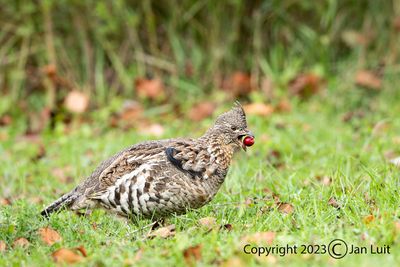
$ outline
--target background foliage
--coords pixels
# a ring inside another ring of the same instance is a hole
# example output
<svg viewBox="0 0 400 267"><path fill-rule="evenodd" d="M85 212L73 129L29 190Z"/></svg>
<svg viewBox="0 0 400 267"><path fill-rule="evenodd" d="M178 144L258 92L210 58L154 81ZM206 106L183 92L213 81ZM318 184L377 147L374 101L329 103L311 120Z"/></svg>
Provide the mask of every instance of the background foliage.
<svg viewBox="0 0 400 267"><path fill-rule="evenodd" d="M398 61L399 21L396 17L400 12L400 6L397 1L349 0L302 1L284 0L258 1L242 1L238 0L220 1L205 0L197 1L129 1L125 0L107 1L55 1L1 0L0 27L0 92L12 96L13 101L37 94L34 105L39 106L48 105L53 107L57 101L61 101L69 90L77 89L91 95L91 104L98 105L107 104L112 96L136 97L135 79L160 77L166 86L169 101L194 100L223 86L224 78L238 71L251 75L252 88L256 90L262 87L262 79L267 76L276 86L276 90L285 92L288 82L301 72L312 71L323 76L337 71L337 61L351 57L355 66L375 68L380 64L390 65Z"/></svg>
<svg viewBox="0 0 400 267"><path fill-rule="evenodd" d="M396 0L264 0L198 0L141 0L87 1L69 0L0 0L0 266L54 266L55 262L76 263L86 266L184 266L256 266L265 265L288 266L397 266L400 261L400 200L398 196L400 157L400 104L399 75L400 1ZM128 224L101 210L85 213L59 212L47 220L38 215L44 206L74 187L90 174L98 163L130 145L147 140L184 136L198 137L208 129L217 115L227 110L237 98L242 103L248 116L249 128L256 134L256 143L247 152L236 154L226 180L213 201L200 209L166 219L164 227L150 230L149 219ZM243 254L243 242L262 246L296 244L328 244L337 237L359 246L391 246L391 255L349 255L341 260L335 260L327 255L256 256Z"/></svg>

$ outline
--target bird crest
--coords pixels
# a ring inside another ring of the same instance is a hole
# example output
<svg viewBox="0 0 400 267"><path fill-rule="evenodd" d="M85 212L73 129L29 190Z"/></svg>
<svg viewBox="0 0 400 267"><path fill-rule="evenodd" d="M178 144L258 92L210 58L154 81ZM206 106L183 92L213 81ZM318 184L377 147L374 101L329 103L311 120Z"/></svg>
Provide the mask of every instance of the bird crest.
<svg viewBox="0 0 400 267"><path fill-rule="evenodd" d="M218 117L215 124L217 125L222 124L238 124L244 127L248 126L247 125L245 112L241 104L237 101L236 100L232 108L232 109L224 113L219 116Z"/></svg>

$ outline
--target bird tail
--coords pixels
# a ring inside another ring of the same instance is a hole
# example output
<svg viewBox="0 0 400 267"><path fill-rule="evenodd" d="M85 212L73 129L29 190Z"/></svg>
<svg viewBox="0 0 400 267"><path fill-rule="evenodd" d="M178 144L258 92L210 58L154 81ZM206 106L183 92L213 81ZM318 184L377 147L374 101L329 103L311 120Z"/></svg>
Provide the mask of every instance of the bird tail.
<svg viewBox="0 0 400 267"><path fill-rule="evenodd" d="M71 192L65 194L48 206L41 212L41 215L47 218L51 213L56 212L64 208L71 206L71 205L78 197L77 193L76 195L76 190L72 190Z"/></svg>

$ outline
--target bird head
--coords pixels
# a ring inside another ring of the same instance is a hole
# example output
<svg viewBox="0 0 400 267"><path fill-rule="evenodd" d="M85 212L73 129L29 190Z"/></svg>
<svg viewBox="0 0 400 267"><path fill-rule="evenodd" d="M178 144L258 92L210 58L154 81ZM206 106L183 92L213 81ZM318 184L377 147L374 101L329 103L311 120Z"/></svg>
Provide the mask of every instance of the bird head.
<svg viewBox="0 0 400 267"><path fill-rule="evenodd" d="M218 116L214 125L211 129L214 135L217 134L220 140L226 145L232 146L236 150L242 147L246 152L246 146L242 140L247 136L254 138L253 134L247 127L246 115L242 107L239 102L236 102L233 108L229 111Z"/></svg>

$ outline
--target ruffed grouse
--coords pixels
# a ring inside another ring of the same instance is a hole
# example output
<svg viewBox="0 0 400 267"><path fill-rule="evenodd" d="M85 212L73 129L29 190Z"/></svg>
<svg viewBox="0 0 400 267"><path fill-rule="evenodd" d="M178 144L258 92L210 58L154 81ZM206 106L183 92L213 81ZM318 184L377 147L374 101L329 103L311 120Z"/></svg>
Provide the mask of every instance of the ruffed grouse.
<svg viewBox="0 0 400 267"><path fill-rule="evenodd" d="M136 215L154 219L166 217L173 214L183 214L189 209L199 208L211 201L224 181L233 155L241 147L246 150L243 140L245 138L253 138L253 134L248 130L245 113L240 105L236 104L230 111L219 116L213 126L202 136L196 139L182 138L143 142L127 148L101 163L99 167L85 180L70 192L66 194L44 209L41 214L46 216L63 208L74 210L95 208L99 206L125 217Z"/></svg>

